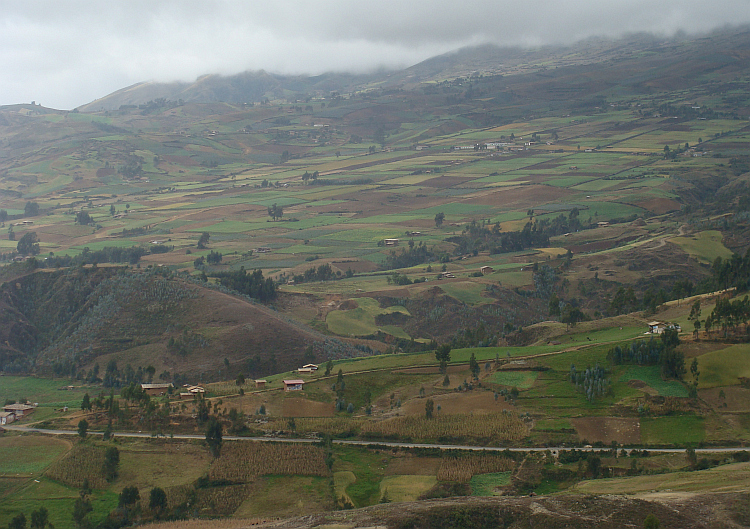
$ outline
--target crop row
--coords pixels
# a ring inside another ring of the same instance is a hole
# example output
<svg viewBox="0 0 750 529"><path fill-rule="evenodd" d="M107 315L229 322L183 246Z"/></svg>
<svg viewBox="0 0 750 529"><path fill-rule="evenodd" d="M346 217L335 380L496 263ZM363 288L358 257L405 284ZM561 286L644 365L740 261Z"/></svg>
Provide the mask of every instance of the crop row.
<svg viewBox="0 0 750 529"><path fill-rule="evenodd" d="M53 464L47 471L47 477L72 487L81 488L84 484L84 480L88 480L90 488L100 489L106 487L106 480L103 472L105 457L104 449L93 446L78 444L62 458Z"/></svg>
<svg viewBox="0 0 750 529"><path fill-rule="evenodd" d="M326 476L330 474L324 460L325 456L324 450L318 447L275 443L246 442L244 443L226 443L221 451L221 455L213 464L209 472L209 478L213 481L227 481L238 483L252 481L255 477L263 475L293 475Z"/></svg>
<svg viewBox="0 0 750 529"><path fill-rule="evenodd" d="M513 470L515 465L515 461L509 458L484 455L472 455L465 457L452 457L443 459L437 473L437 480L443 481L468 482L474 475L508 471Z"/></svg>

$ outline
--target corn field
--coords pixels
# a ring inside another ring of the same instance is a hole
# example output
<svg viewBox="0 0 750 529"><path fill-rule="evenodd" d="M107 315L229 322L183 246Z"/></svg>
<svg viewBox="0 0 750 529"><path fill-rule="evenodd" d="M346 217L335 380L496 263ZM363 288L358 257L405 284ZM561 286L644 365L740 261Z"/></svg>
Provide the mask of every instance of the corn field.
<svg viewBox="0 0 750 529"><path fill-rule="evenodd" d="M290 475L329 476L329 471L324 462L325 452L321 447L279 443L244 442L240 443L226 443L221 450L221 455L212 465L209 471L209 478L213 481L227 481L237 483L252 481L255 477L263 475Z"/></svg>
<svg viewBox="0 0 750 529"><path fill-rule="evenodd" d="M501 472L513 470L515 464L514 460L504 457L471 454L470 456L458 458L454 457L446 458L442 460L437 473L437 480L442 481L468 482L475 475L489 473Z"/></svg>
<svg viewBox="0 0 750 529"><path fill-rule="evenodd" d="M395 438L407 438L413 440L472 440L490 443L520 440L527 436L528 430L525 424L516 414L507 412L476 415L442 415L428 419L423 416L411 416L399 417L377 422L373 421L362 424L360 431L363 436L374 438L380 437Z"/></svg>
<svg viewBox="0 0 750 529"><path fill-rule="evenodd" d="M98 489L105 488L107 484L103 470L105 458L105 449L88 445L78 444L66 455L51 466L47 471L47 477L72 487L81 488L85 479L88 479L90 487Z"/></svg>

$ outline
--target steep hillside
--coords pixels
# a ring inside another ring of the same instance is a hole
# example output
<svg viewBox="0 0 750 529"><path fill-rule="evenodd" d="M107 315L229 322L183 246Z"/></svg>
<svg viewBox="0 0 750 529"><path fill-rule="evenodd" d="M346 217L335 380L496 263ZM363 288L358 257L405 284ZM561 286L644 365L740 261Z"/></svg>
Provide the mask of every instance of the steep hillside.
<svg viewBox="0 0 750 529"><path fill-rule="evenodd" d="M137 272L121 268L79 268L52 272L33 273L4 284L0 289L0 361L7 373L35 367L38 372L74 373L91 369L97 362L102 369L112 360L123 366L145 367L152 365L159 372L186 373L208 379L218 376L221 369L256 375L297 367L307 346L313 345L316 354L334 357L349 354L350 349L298 324L292 323L264 306L187 281L151 272Z"/></svg>

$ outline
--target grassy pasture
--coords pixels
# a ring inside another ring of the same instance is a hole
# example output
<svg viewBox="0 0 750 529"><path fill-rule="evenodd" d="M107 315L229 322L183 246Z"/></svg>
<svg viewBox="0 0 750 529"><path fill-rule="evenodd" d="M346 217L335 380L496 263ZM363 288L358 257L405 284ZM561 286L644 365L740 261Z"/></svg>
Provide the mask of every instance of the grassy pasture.
<svg viewBox="0 0 750 529"><path fill-rule="evenodd" d="M519 389L528 389L533 386L539 374L537 371L497 371L490 377L489 381L496 384L512 387L516 387Z"/></svg>
<svg viewBox="0 0 750 529"><path fill-rule="evenodd" d="M730 258L734 253L723 245L721 232L714 230L707 230L696 234L692 236L680 237L675 237L669 240L678 246L691 256L697 258L700 262L710 264L718 257L725 259Z"/></svg>
<svg viewBox="0 0 750 529"><path fill-rule="evenodd" d="M39 474L57 458L70 448L70 443L61 439L31 435L18 435L14 436L7 436L0 438L0 449L5 456L0 461L0 476L27 474Z"/></svg>
<svg viewBox="0 0 750 529"><path fill-rule="evenodd" d="M701 416L685 415L683 416L671 416L651 418L644 418L640 421L642 440L643 444L665 445L663 444L686 445L695 445L701 442L705 439L705 429L704 420Z"/></svg>
<svg viewBox="0 0 750 529"><path fill-rule="evenodd" d="M739 384L738 377L750 377L750 351L746 345L734 345L723 349L707 353L697 357L700 374L700 385L702 389L725 386L735 385Z"/></svg>
<svg viewBox="0 0 750 529"><path fill-rule="evenodd" d="M470 481L471 488L473 496L494 496L498 495L495 489L497 487L502 487L510 484L511 472L499 472L497 473L481 474L473 476Z"/></svg>
<svg viewBox="0 0 750 529"><path fill-rule="evenodd" d="M379 307L378 302L371 298L356 298L357 308L346 310L339 310L329 313L326 318L326 324L331 331L344 336L348 335L363 336L370 335L376 333L379 329L376 323L376 317L382 315L395 313L396 312L409 316L408 310L401 306L394 306L383 309Z"/></svg>
<svg viewBox="0 0 750 529"><path fill-rule="evenodd" d="M649 493L655 491L688 492L734 492L745 491L750 485L750 463L736 463L728 465L699 471L679 472L621 478L613 478L584 481L574 486L571 491L592 494L630 494Z"/></svg>
<svg viewBox="0 0 750 529"><path fill-rule="evenodd" d="M4 402L9 399L16 400L27 399L32 402L38 402L41 407L59 408L64 406L79 407L84 394L88 391L92 396L95 389L77 386L70 390L65 389L71 381L67 379L49 379L34 377L5 376L1 378L0 391L0 398ZM34 418L34 413L29 417Z"/></svg>
<svg viewBox="0 0 750 529"><path fill-rule="evenodd" d="M629 366L625 372L620 377L620 382L628 382L632 380L640 380L654 390L661 396L686 397L689 395L687 389L681 382L674 380L667 381L663 380L659 366Z"/></svg>
<svg viewBox="0 0 750 529"><path fill-rule="evenodd" d="M390 501L402 502L405 501L416 501L420 495L431 489L437 482L436 476L420 475L400 475L396 476L387 476L380 482L381 502L385 497Z"/></svg>

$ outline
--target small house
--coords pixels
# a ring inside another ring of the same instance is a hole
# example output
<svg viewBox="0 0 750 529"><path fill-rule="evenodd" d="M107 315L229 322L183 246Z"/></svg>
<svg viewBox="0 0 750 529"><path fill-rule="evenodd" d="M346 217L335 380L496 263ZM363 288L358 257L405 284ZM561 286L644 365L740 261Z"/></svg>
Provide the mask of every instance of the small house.
<svg viewBox="0 0 750 529"><path fill-rule="evenodd" d="M7 413L11 413L15 416L15 420L17 420L24 416L29 414L34 411L34 406L25 404L10 404L3 407L3 411Z"/></svg>
<svg viewBox="0 0 750 529"><path fill-rule="evenodd" d="M676 330L677 332L681 332L681 326L678 324L666 322L653 321L648 323L649 329L647 333L654 334L662 334L665 330L670 329Z"/></svg>
<svg viewBox="0 0 750 529"><path fill-rule="evenodd" d="M303 390L304 381L300 379L294 379L290 380L283 380L284 387L284 391L299 391Z"/></svg>
<svg viewBox="0 0 750 529"><path fill-rule="evenodd" d="M152 396L159 396L167 394L172 387L173 387L171 383L144 383L146 384L141 384L141 388L147 395Z"/></svg>
<svg viewBox="0 0 750 529"><path fill-rule="evenodd" d="M482 266L480 269L481 273L484 275L486 275L494 272L494 269L490 266Z"/></svg>
<svg viewBox="0 0 750 529"><path fill-rule="evenodd" d="M12 423L15 419L15 414L12 412L0 412L0 425L4 425Z"/></svg>
<svg viewBox="0 0 750 529"><path fill-rule="evenodd" d="M301 367L305 368L309 368L312 371L317 371L319 367L318 365L314 364L307 364Z"/></svg>
<svg viewBox="0 0 750 529"><path fill-rule="evenodd" d="M310 368L306 367L302 367L297 369L298 374L312 374L313 370Z"/></svg>
<svg viewBox="0 0 750 529"><path fill-rule="evenodd" d="M385 246L398 246L399 242L399 239L397 238L390 238L384 240L385 244Z"/></svg>
<svg viewBox="0 0 750 529"><path fill-rule="evenodd" d="M267 382L265 379L257 379L254 381L257 389L265 389Z"/></svg>
<svg viewBox="0 0 750 529"><path fill-rule="evenodd" d="M186 384L184 386L187 392L191 394L191 395L195 395L199 393L205 393L205 389L203 387Z"/></svg>

